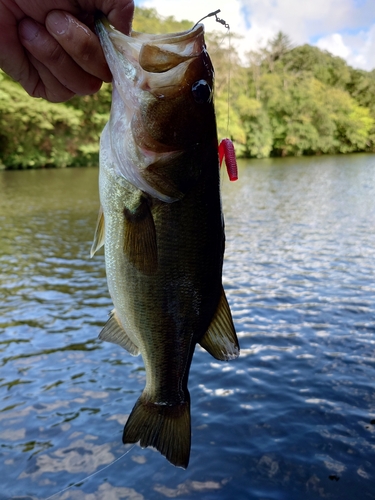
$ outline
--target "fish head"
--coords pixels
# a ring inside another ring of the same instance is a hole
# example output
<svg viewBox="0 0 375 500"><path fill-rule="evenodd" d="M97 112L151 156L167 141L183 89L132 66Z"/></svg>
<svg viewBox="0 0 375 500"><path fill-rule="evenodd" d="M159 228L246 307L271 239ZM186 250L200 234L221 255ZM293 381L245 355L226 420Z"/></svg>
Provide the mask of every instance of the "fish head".
<svg viewBox="0 0 375 500"><path fill-rule="evenodd" d="M184 149L199 143L205 143L216 135L216 129L213 104L214 71L204 41L203 24L192 30L167 39L162 42L148 42L143 45L139 55L140 87L145 95L134 124L146 143L148 138L167 148L176 149Z"/></svg>
<svg viewBox="0 0 375 500"><path fill-rule="evenodd" d="M129 162L129 157L141 172L164 155L172 154L217 141L216 122L213 101L214 70L205 45L203 24L199 24L190 30L171 34L155 35L133 32L128 36L118 32L104 20L97 23L97 29L105 55L113 76L113 95L110 125L112 134L112 139L116 137L116 151L123 149L122 159L119 163ZM129 172L133 167L121 164L118 168L127 179L138 187L155 195L134 181L134 174Z"/></svg>

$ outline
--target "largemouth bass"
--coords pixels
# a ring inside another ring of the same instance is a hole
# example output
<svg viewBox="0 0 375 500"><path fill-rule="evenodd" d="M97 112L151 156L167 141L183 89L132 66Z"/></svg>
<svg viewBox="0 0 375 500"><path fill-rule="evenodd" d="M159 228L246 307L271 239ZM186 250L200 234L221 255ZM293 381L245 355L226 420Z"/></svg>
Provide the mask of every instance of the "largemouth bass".
<svg viewBox="0 0 375 500"><path fill-rule="evenodd" d="M191 443L190 402L188 387L189 369L197 342L218 360L234 359L239 355L239 346L230 310L222 285L222 269L225 238L220 193L218 146L213 99L214 72L205 46L203 25L196 26L190 31L166 35L150 35L133 32L130 36L122 35L104 20L97 22L97 29L106 58L113 75L113 97L110 118L101 135L99 187L101 207L91 255L104 244L108 287L115 308L100 335L101 339L121 345L134 356L141 353L146 369L146 384L124 427L123 442L155 447L174 465L187 468Z"/></svg>

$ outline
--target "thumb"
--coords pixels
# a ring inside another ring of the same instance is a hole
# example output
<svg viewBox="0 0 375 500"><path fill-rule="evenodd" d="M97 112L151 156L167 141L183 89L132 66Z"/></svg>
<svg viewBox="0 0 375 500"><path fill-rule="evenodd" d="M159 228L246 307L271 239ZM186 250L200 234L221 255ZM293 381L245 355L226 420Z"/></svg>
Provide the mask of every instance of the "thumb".
<svg viewBox="0 0 375 500"><path fill-rule="evenodd" d="M134 11L134 0L109 0L105 1L101 0L95 0L96 8L102 12L107 17L109 21L116 29L125 34L129 34L131 30L131 25L133 17Z"/></svg>

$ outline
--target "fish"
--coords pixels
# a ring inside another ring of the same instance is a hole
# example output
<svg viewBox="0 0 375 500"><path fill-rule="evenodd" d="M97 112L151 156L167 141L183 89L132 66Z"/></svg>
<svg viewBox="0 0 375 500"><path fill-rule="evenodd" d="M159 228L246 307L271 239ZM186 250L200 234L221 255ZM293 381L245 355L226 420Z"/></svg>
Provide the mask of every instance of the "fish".
<svg viewBox="0 0 375 500"><path fill-rule="evenodd" d="M97 21L96 28L108 64L113 76L113 93L109 120L102 132L100 142L99 194L100 207L91 256L104 245L107 282L114 309L99 336L101 340L118 344L134 356L142 355L146 374L145 387L129 416L123 431L123 444L140 442L141 447L154 447L176 467L188 468L191 447L191 422L188 377L195 348L198 343L216 359L225 361L237 358L240 350L231 312L222 284L222 274L225 237L221 199L217 133L213 96L214 72L205 44L203 24L199 24L190 30L171 34L153 35L131 31L129 36L116 31L104 17Z"/></svg>

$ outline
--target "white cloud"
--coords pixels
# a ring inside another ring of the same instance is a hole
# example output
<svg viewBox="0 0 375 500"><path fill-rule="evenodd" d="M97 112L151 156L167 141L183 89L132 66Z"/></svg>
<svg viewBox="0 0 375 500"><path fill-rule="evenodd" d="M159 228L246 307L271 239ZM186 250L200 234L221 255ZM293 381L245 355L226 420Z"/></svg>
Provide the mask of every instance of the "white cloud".
<svg viewBox="0 0 375 500"><path fill-rule="evenodd" d="M136 5L156 8L160 14L165 16L172 15L178 19L188 19L194 22L212 11L221 9L219 16L226 20L231 27L231 31L243 35L242 46L242 52L256 49L262 45L280 30L287 34L295 44L311 43L327 50L346 59L351 65L369 70L375 68L375 0L230 0L144 0L135 0ZM213 20L206 19L205 24L207 30L221 29Z"/></svg>
<svg viewBox="0 0 375 500"><path fill-rule="evenodd" d="M319 39L316 44L319 48L327 50L333 54L344 58L348 63L354 67L370 70L375 68L375 24L373 24L368 31L361 31L356 34L347 35L343 34L335 33Z"/></svg>
<svg viewBox="0 0 375 500"><path fill-rule="evenodd" d="M370 70L375 68L375 23L367 30L363 30L354 35L349 35L342 37L346 45L351 48L351 52L347 59L349 63L355 67L358 67L363 69Z"/></svg>
<svg viewBox="0 0 375 500"><path fill-rule="evenodd" d="M338 33L335 33L322 38L317 41L316 46L323 50L327 50L333 54L346 59L350 56L352 52L350 48L344 44L342 35Z"/></svg>

